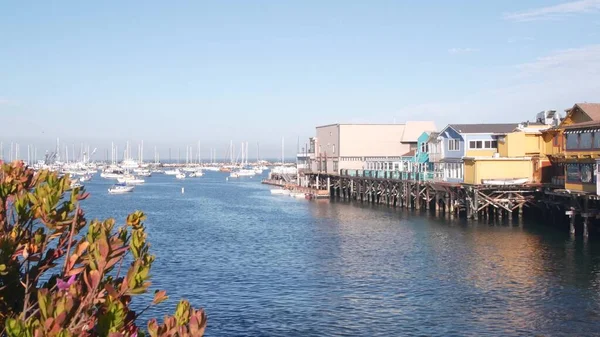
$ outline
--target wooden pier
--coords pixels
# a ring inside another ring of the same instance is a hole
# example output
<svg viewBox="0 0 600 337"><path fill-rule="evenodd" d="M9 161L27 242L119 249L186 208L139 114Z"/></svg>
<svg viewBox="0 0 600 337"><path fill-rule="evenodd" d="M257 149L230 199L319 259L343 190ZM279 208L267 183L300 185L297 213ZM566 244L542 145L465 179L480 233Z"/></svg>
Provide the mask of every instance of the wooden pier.
<svg viewBox="0 0 600 337"><path fill-rule="evenodd" d="M507 221L520 220L529 215L534 220L561 226L568 224L570 233L580 232L587 237L600 216L600 199L597 195L579 194L557 189L545 184L499 185L476 185L438 181L399 180L392 172L380 171L357 171L341 170L340 174L306 173L302 179L305 183L305 187L326 192L332 198L356 202L376 204L405 209L422 210L449 217L460 217L474 220L491 221Z"/></svg>

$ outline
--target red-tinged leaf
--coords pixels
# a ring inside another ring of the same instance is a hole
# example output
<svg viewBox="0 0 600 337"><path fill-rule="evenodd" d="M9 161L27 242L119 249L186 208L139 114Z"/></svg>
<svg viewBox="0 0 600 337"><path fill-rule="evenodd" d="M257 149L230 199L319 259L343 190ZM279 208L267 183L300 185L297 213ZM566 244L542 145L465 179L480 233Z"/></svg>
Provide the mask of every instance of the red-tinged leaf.
<svg viewBox="0 0 600 337"><path fill-rule="evenodd" d="M105 287L106 292L107 290L108 295L115 299L119 297L118 293L116 291L112 285L110 284L106 284Z"/></svg>
<svg viewBox="0 0 600 337"><path fill-rule="evenodd" d="M76 267L69 270L65 273L65 276L71 276L76 275L80 273L85 270L85 267L83 266L79 267ZM87 285L87 282L86 283Z"/></svg>
<svg viewBox="0 0 600 337"><path fill-rule="evenodd" d="M99 285L101 280L101 276L100 272L96 270L91 270L93 271L90 271L89 275L91 287L92 289L96 289Z"/></svg>
<svg viewBox="0 0 600 337"><path fill-rule="evenodd" d="M157 290L156 292L155 290L154 298L152 302L155 305L159 304L164 301L168 299L168 297L165 290Z"/></svg>

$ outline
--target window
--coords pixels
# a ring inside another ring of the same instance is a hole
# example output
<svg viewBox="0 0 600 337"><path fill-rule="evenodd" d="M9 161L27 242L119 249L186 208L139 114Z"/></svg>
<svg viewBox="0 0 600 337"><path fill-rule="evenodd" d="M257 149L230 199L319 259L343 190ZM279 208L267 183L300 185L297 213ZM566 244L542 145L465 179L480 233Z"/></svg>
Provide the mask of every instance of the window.
<svg viewBox="0 0 600 337"><path fill-rule="evenodd" d="M448 151L459 151L459 140L455 139L449 139L448 142Z"/></svg>
<svg viewBox="0 0 600 337"><path fill-rule="evenodd" d="M495 149L497 148L498 142L494 140L488 140L484 141L478 140L480 141L469 141L469 149Z"/></svg>
<svg viewBox="0 0 600 337"><path fill-rule="evenodd" d="M335 145L334 143L332 146L332 153L335 154L335 149L336 151Z"/></svg>
<svg viewBox="0 0 600 337"><path fill-rule="evenodd" d="M428 151L428 144L424 142L422 143L421 144L421 152L423 153L427 153Z"/></svg>
<svg viewBox="0 0 600 337"><path fill-rule="evenodd" d="M338 161L333 161L333 169L336 173L338 170Z"/></svg>
<svg viewBox="0 0 600 337"><path fill-rule="evenodd" d="M570 183L576 183L595 184L596 180L596 174L594 174L594 164L567 164L566 169L566 181Z"/></svg>
<svg viewBox="0 0 600 337"><path fill-rule="evenodd" d="M594 132L593 140L594 138L593 147L595 149L600 149L600 132Z"/></svg>
<svg viewBox="0 0 600 337"><path fill-rule="evenodd" d="M579 143L579 148L584 149L591 149L593 144L592 143L592 133L588 132L584 132L586 133L581 133Z"/></svg>
<svg viewBox="0 0 600 337"><path fill-rule="evenodd" d="M553 138L553 146L555 146L555 147L559 145L559 135L555 135Z"/></svg>
<svg viewBox="0 0 600 337"><path fill-rule="evenodd" d="M576 149L578 148L579 140L579 134L567 134L566 137L566 148L569 149Z"/></svg>
<svg viewBox="0 0 600 337"><path fill-rule="evenodd" d="M482 149L483 147L483 142L481 141L469 141L469 148L472 149Z"/></svg>

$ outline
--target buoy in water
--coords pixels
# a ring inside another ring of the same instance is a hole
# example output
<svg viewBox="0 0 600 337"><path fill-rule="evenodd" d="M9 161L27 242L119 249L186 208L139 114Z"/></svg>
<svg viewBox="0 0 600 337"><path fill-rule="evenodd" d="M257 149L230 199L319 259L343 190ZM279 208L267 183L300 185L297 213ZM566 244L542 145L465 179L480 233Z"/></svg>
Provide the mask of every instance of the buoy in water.
<svg viewBox="0 0 600 337"><path fill-rule="evenodd" d="M226 181L228 181L228 177L226 177Z"/></svg>
<svg viewBox="0 0 600 337"><path fill-rule="evenodd" d="M184 187L182 187L181 192L183 195L184 193Z"/></svg>

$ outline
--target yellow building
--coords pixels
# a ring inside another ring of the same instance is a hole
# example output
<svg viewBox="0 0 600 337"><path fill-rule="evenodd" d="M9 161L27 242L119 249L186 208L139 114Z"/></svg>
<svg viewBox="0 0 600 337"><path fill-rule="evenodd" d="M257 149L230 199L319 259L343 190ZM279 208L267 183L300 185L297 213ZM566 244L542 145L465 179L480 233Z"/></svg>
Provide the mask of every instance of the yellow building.
<svg viewBox="0 0 600 337"><path fill-rule="evenodd" d="M534 179L533 161L531 157L517 157L513 158L491 157L465 157L464 162L465 170L464 183L469 184L492 184L496 183L515 184L532 182Z"/></svg>
<svg viewBox="0 0 600 337"><path fill-rule="evenodd" d="M511 132L501 135L497 135L498 139L497 153L486 156L467 156L463 159L465 167L464 183L471 184L509 184L532 183L541 183L544 179L544 171L551 166L547 156L548 146L544 132L553 126L544 120L537 120L536 123L526 123L520 124Z"/></svg>
<svg viewBox="0 0 600 337"><path fill-rule="evenodd" d="M600 103L580 103L575 105L570 109L566 110L567 114L562 122L558 127L558 135L564 135L564 151L560 151L551 155L551 160L561 166L563 170L564 188L576 192L596 193L596 159L600 157Z"/></svg>

